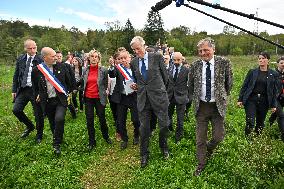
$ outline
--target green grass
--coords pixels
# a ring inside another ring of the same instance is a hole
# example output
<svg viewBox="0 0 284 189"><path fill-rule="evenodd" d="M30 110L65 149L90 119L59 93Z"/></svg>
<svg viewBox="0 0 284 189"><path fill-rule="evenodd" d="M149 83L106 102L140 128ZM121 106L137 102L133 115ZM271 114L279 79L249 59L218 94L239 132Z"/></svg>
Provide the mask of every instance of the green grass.
<svg viewBox="0 0 284 189"><path fill-rule="evenodd" d="M43 142L39 145L35 143L35 131L27 139L20 139L20 135L25 128L12 114L11 91L12 76L14 71L14 67L0 66L0 160L0 188L133 188L243 188L283 188L284 184L283 170L284 166L284 144L279 138L279 131L276 123L271 127L267 126L261 136L255 137L249 143L244 136L245 117L244 110L236 107L236 103L240 87L248 70L256 66L256 59L252 57L229 57L233 63L234 85L229 101L229 105L226 120L226 138L214 154L213 158L209 160L205 170L200 177L192 177L196 165L195 128L195 120L191 111L191 119L185 122L185 136L179 144L175 144L172 134L169 139L169 143L171 155L169 160L163 161L158 144L158 130L151 139L150 152L151 150L149 166L144 169L140 168L138 146L131 145L133 128L129 120L128 127L130 138L128 148L124 151L120 151L118 142L108 146L103 140L96 119L96 134L98 143L96 149L89 153L86 149L88 138L86 127L85 115L80 112L77 119L73 120L68 112L66 116L64 139L61 157L55 157L52 148L52 138L47 119L45 125ZM109 108L107 108L107 120L112 138L114 139L115 130L113 126L112 116ZM24 111L32 118L31 104ZM195 58L189 57L190 62Z"/></svg>

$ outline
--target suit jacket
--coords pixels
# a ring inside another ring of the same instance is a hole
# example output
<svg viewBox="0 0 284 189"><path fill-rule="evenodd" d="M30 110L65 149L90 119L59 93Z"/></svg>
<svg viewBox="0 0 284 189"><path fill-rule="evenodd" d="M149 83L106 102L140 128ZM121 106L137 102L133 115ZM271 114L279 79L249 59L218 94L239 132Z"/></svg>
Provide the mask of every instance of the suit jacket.
<svg viewBox="0 0 284 189"><path fill-rule="evenodd" d="M169 81L167 86L167 90L169 101L174 96L175 99L178 104L185 104L189 102L189 98L188 94L189 94L187 83L188 85L188 77L189 69L183 66L181 66L180 71L178 74L177 80L175 81L174 82L173 76L173 72L175 68L175 66L174 66L168 71L169 77Z"/></svg>
<svg viewBox="0 0 284 189"><path fill-rule="evenodd" d="M62 62L61 64L63 64L65 66L67 71L68 71L70 80L71 80L71 85L72 83L71 87L72 86L70 90L71 90L70 92L74 91L72 90L77 90L76 80L74 70L72 66L70 64Z"/></svg>
<svg viewBox="0 0 284 189"><path fill-rule="evenodd" d="M24 54L19 56L16 62L16 66L13 78L12 93L18 93L20 89L21 85L23 79L26 66L27 56L27 54ZM33 68L37 66L39 64L43 62L42 58L37 54L36 54L32 62L32 66Z"/></svg>
<svg viewBox="0 0 284 189"><path fill-rule="evenodd" d="M137 107L140 112L144 109L147 97L151 105L151 106L162 111L167 111L168 106L169 102L167 94L166 87L168 80L168 75L165 67L163 58L161 54L153 53L148 53L148 63L147 80L144 79L139 69L139 58L137 57L133 58L130 64L135 79L138 87L137 94Z"/></svg>
<svg viewBox="0 0 284 189"><path fill-rule="evenodd" d="M232 89L233 80L233 76L230 61L222 57L216 56L214 56L214 62L215 60L214 69L214 90L216 105L221 116L224 117L226 112L227 101L227 97L230 93L231 87ZM196 61L192 64L192 65L189 72L189 81L188 83L190 95L192 98L195 110L195 113L197 113L199 106L201 93L202 83L202 70L203 64L201 59L200 59Z"/></svg>
<svg viewBox="0 0 284 189"><path fill-rule="evenodd" d="M100 101L103 106L105 106L107 102L107 95L106 91L108 87L108 71L105 67L99 66L98 69L98 74L97 85L98 85ZM88 81L88 77L90 68L90 65L88 65L88 67L83 71L83 75L82 77L83 79L82 84L83 88L83 92L85 93L86 87Z"/></svg>
<svg viewBox="0 0 284 189"><path fill-rule="evenodd" d="M247 102L249 97L252 93L256 83L259 72L259 68L255 68L257 69L251 69L247 74L241 89L240 92L238 101L243 103L245 106ZM279 94L279 87L278 82L279 84L278 77L279 77L278 73L270 69L268 69L267 86L267 99L268 97L269 108L274 108L276 107L276 103L277 97Z"/></svg>
<svg viewBox="0 0 284 189"><path fill-rule="evenodd" d="M123 84L124 78L123 76L116 67L113 67L113 69L110 69L108 73L109 73L109 77L112 78L116 78L116 84L112 94L110 98L111 100L112 101L116 103L120 103L121 99L121 95L123 90L124 90L124 86ZM131 93L136 96L136 92ZM137 102L137 99L136 100Z"/></svg>
<svg viewBox="0 0 284 189"><path fill-rule="evenodd" d="M32 81L33 89L35 96L35 97L40 96L40 104L42 108L43 112L45 109L47 102L48 98L47 87L45 76L41 73L37 67L35 67L32 72ZM53 73L55 77L59 80L64 87L67 92L72 90L72 82L70 79L69 74L64 65L60 63L56 63L53 67ZM67 107L68 103L67 102L67 98L65 94L59 92L55 89L57 96L60 100L61 104Z"/></svg>

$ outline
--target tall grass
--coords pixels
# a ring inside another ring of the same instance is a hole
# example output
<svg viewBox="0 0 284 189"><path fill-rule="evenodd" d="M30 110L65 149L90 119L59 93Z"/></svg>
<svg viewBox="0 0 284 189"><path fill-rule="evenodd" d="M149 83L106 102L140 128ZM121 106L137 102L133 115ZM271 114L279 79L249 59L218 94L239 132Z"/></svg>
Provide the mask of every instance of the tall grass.
<svg viewBox="0 0 284 189"><path fill-rule="evenodd" d="M23 124L19 123L12 114L11 91L12 76L14 71L14 67L0 66L0 80L1 88L0 95L0 188L144 188L248 188L284 188L283 170L284 166L284 144L279 138L279 131L276 123L271 127L267 126L261 136L253 136L251 141L247 141L244 135L245 119L244 110L236 107L236 103L239 91L247 71L257 65L254 57L242 57L230 57L233 64L234 86L230 97L226 120L226 136L224 141L219 147L209 161L204 171L200 177L192 177L196 165L195 128L195 121L192 111L190 119L185 122L185 136L179 144L175 144L173 133L169 139L169 143L171 155L169 160L164 161L158 146L158 130L151 139L150 151L151 151L149 166L144 169L140 169L138 147L130 144L125 151L120 151L118 141L111 146L106 144L103 140L96 121L96 133L98 144L94 151L88 152L86 148L88 138L84 113L79 114L77 119L73 120L67 112L62 155L59 157L55 157L52 150L52 139L47 120L45 125L43 142L39 145L34 142L35 131L26 139L20 139L20 135L24 128ZM107 120L110 130L110 135L114 138L114 130L112 116L109 108L107 108ZM25 110L29 117L33 118L30 104ZM128 132L131 136L133 129L132 125L128 121ZM189 57L190 62L195 58Z"/></svg>

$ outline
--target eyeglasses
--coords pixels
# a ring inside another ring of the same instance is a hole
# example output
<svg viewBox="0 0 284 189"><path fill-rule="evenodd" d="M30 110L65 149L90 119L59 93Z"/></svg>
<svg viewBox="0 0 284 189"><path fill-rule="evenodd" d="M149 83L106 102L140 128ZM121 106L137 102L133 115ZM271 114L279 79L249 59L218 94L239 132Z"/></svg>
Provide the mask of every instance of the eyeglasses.
<svg viewBox="0 0 284 189"><path fill-rule="evenodd" d="M37 47L31 47L26 49L29 49L27 50L37 49Z"/></svg>

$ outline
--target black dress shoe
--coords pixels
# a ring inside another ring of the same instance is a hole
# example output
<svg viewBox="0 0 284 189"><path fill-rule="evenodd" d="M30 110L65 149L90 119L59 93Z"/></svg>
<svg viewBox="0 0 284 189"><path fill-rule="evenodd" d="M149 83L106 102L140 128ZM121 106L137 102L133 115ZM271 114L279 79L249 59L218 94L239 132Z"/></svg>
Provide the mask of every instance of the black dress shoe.
<svg viewBox="0 0 284 189"><path fill-rule="evenodd" d="M139 137L135 137L133 140L133 145L138 145L139 143Z"/></svg>
<svg viewBox="0 0 284 189"><path fill-rule="evenodd" d="M207 149L206 155L207 159L210 159L213 153L213 150L209 149Z"/></svg>
<svg viewBox="0 0 284 189"><path fill-rule="evenodd" d="M88 145L88 150L90 151L94 149L96 145Z"/></svg>
<svg viewBox="0 0 284 189"><path fill-rule="evenodd" d="M36 139L36 143L39 144L42 142L42 138L38 137Z"/></svg>
<svg viewBox="0 0 284 189"><path fill-rule="evenodd" d="M123 150L127 148L127 142L126 141L122 141L120 146L121 150Z"/></svg>
<svg viewBox="0 0 284 189"><path fill-rule="evenodd" d="M176 135L175 138L175 142L178 143L179 143L182 138L182 136L180 135Z"/></svg>
<svg viewBox="0 0 284 189"><path fill-rule="evenodd" d="M30 128L32 129L27 129L22 133L21 138L24 138L28 136L34 129L35 128Z"/></svg>
<svg viewBox="0 0 284 189"><path fill-rule="evenodd" d="M145 168L148 164L148 155L144 155L143 157L142 155L141 162L141 168Z"/></svg>
<svg viewBox="0 0 284 189"><path fill-rule="evenodd" d="M54 152L56 155L60 155L61 153L61 151L60 146L54 146Z"/></svg>
<svg viewBox="0 0 284 189"><path fill-rule="evenodd" d="M108 144L112 144L112 142L110 138L109 138L105 140Z"/></svg>
<svg viewBox="0 0 284 189"><path fill-rule="evenodd" d="M169 153L168 149L163 149L162 151L164 159L168 159L169 157Z"/></svg>
<svg viewBox="0 0 284 189"><path fill-rule="evenodd" d="M197 167L193 175L196 176L200 176L202 171L204 170L204 166L197 166Z"/></svg>

